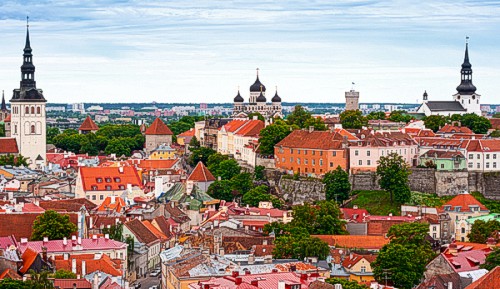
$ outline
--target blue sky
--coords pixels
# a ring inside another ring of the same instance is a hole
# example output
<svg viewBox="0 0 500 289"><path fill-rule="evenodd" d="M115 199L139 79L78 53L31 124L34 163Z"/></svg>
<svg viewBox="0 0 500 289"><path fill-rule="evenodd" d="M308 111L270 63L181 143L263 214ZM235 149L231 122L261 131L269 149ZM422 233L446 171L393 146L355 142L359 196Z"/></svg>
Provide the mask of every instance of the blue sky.
<svg viewBox="0 0 500 289"><path fill-rule="evenodd" d="M474 82L483 98L482 103L500 103L498 88L500 77L500 1L360 1L354 0L332 1L180 1L125 1L64 0L60 1L7 1L0 1L0 87L10 99L12 89L19 86L22 49L24 45L26 15L30 16L30 28L37 84L42 89L49 102L231 102L239 86L246 101L249 87L255 79L255 68L260 68L261 81L266 85L269 99L277 86L283 101L306 102L344 102L344 93L354 81L361 95L361 102L417 102L425 89L432 100L450 100L460 79L459 70L463 59L465 36L470 36L470 56L474 72Z"/></svg>

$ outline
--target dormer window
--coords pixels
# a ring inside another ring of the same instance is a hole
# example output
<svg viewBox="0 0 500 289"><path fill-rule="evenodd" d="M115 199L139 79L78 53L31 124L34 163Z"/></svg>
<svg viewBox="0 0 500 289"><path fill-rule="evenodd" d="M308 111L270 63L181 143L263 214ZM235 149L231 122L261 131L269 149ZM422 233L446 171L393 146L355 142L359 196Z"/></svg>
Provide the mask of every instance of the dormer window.
<svg viewBox="0 0 500 289"><path fill-rule="evenodd" d="M461 206L455 206L455 212L460 212L461 210Z"/></svg>
<svg viewBox="0 0 500 289"><path fill-rule="evenodd" d="M122 180L118 177L115 177L114 180L117 184L118 183Z"/></svg>
<svg viewBox="0 0 500 289"><path fill-rule="evenodd" d="M103 181L103 179L101 178L96 178L96 182L98 183L102 183Z"/></svg>
<svg viewBox="0 0 500 289"><path fill-rule="evenodd" d="M99 188L95 185L92 185L91 188L91 189L95 191Z"/></svg>
<svg viewBox="0 0 500 289"><path fill-rule="evenodd" d="M110 179L109 177L105 179L106 183L111 183L111 177Z"/></svg>
<svg viewBox="0 0 500 289"><path fill-rule="evenodd" d="M446 211L450 211L451 210L451 206L450 205L446 205L445 207L444 205L444 210Z"/></svg>
<svg viewBox="0 0 500 289"><path fill-rule="evenodd" d="M106 188L107 191L111 191L111 186L109 185L107 185Z"/></svg>

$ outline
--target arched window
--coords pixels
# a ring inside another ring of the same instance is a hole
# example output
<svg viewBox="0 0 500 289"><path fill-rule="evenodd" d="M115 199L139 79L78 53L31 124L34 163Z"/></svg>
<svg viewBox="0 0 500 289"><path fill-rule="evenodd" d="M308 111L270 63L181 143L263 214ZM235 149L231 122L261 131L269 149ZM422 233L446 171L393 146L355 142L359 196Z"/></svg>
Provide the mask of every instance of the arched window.
<svg viewBox="0 0 500 289"><path fill-rule="evenodd" d="M37 114L41 114L41 108L39 107L37 107Z"/></svg>
<svg viewBox="0 0 500 289"><path fill-rule="evenodd" d="M31 134L35 134L35 125L31 125Z"/></svg>
<svg viewBox="0 0 500 289"><path fill-rule="evenodd" d="M35 114L35 109L32 105L31 110L31 114Z"/></svg>
<svg viewBox="0 0 500 289"><path fill-rule="evenodd" d="M25 114L29 114L29 107L26 107L25 110Z"/></svg>

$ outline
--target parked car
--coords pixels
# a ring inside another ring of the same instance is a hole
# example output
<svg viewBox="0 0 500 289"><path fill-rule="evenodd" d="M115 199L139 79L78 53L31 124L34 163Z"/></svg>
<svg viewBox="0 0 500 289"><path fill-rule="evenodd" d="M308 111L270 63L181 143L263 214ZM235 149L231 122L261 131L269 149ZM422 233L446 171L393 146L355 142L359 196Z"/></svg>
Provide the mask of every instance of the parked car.
<svg viewBox="0 0 500 289"><path fill-rule="evenodd" d="M160 288L156 285L149 287L149 289L156 289Z"/></svg>
<svg viewBox="0 0 500 289"><path fill-rule="evenodd" d="M151 277L155 277L159 276L161 271L159 270L155 270L151 272L150 275Z"/></svg>

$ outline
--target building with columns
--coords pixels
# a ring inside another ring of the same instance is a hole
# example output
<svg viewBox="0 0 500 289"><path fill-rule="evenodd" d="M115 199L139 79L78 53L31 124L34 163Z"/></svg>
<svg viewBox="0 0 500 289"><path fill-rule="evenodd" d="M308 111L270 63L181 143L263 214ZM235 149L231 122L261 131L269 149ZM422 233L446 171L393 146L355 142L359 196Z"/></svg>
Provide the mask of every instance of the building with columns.
<svg viewBox="0 0 500 289"><path fill-rule="evenodd" d="M278 95L277 88L275 94L272 98L270 103L267 102L266 95L266 87L260 82L259 75L259 71L257 68L257 77L255 83L250 86L250 94L248 103L245 104L242 95L241 97L239 89L237 95L234 99L233 112L233 118L248 118L249 114L258 112L265 118L273 118L278 117L283 118L282 112L281 99Z"/></svg>
<svg viewBox="0 0 500 289"><path fill-rule="evenodd" d="M476 88L472 82L472 67L469 60L468 43L467 41L465 52L464 61L461 67L461 84L456 88L457 93L453 95L453 101L429 101L427 92L424 92L422 105L418 108L417 112L423 113L427 116L432 115L437 115L450 116L454 114L459 114L474 113L481 116L480 101L481 95L476 93Z"/></svg>
<svg viewBox="0 0 500 289"><path fill-rule="evenodd" d="M33 59L32 50L30 45L29 26L28 24L26 35L26 39L23 56L23 63L21 67L21 74L20 89L13 89L13 95L10 101L11 105L11 137L16 139L20 154L28 159L29 168L40 168L45 163L46 155L46 100L41 89L37 89L35 78L35 67L33 63Z"/></svg>

